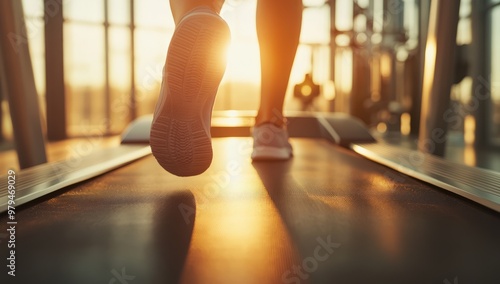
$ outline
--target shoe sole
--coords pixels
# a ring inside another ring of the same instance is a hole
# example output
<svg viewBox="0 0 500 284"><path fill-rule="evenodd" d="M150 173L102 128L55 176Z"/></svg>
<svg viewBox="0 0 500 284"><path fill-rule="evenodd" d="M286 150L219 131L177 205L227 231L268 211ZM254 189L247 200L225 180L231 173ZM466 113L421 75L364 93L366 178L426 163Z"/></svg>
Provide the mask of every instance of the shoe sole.
<svg viewBox="0 0 500 284"><path fill-rule="evenodd" d="M189 176L201 174L210 166L213 156L210 131L212 110L216 94L227 65L224 56L229 38L229 29L225 21L215 14L207 13L197 13L187 16L181 21L172 38L167 54L164 82L162 84L162 92L166 92L166 98L162 98L155 112L155 118L152 124L150 136L150 144L153 154L161 166L170 173L180 176Z"/></svg>
<svg viewBox="0 0 500 284"><path fill-rule="evenodd" d="M252 160L256 161L273 160L287 160L291 158L292 157L292 153L288 149L266 146L258 146L260 147L255 147L251 155Z"/></svg>

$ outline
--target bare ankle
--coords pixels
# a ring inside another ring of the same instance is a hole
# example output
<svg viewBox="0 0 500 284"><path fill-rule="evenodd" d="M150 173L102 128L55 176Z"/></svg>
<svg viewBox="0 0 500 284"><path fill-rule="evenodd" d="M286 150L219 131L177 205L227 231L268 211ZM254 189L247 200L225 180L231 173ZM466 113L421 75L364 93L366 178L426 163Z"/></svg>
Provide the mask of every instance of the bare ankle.
<svg viewBox="0 0 500 284"><path fill-rule="evenodd" d="M271 123L279 127L286 127L287 123L287 119L283 116L282 112L279 111L275 109L275 110L270 113L264 113L259 111L255 119L255 125L259 125L265 123Z"/></svg>

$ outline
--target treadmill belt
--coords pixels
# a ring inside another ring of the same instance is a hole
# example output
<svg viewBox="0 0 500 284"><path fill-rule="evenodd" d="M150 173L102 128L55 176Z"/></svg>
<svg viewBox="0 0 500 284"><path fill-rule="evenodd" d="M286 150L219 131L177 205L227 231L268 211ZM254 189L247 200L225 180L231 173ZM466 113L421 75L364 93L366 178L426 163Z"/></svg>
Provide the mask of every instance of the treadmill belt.
<svg viewBox="0 0 500 284"><path fill-rule="evenodd" d="M266 283L448 283L500 283L500 214L469 200L406 176L362 157L348 150L319 139L293 138L294 158L283 162L251 162L250 157L252 142L251 138L214 138L214 162L203 175L186 178L176 177L164 171L151 156L87 181L53 193L17 208L16 215L16 273L15 282L4 271L0 277L2 283ZM0 245L1 255L8 255L4 237ZM7 215L1 214L0 223L5 227Z"/></svg>

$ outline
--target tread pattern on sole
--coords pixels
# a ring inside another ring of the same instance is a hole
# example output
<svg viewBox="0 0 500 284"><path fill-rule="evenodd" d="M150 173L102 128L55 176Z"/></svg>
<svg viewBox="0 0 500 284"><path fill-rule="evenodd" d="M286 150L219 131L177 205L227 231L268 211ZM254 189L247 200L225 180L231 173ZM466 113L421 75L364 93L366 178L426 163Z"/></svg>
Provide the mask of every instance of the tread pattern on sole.
<svg viewBox="0 0 500 284"><path fill-rule="evenodd" d="M293 155L291 151L287 149L282 148L263 146L259 146L261 147L255 147L251 155L252 160L256 161L265 160L286 160L291 159Z"/></svg>
<svg viewBox="0 0 500 284"><path fill-rule="evenodd" d="M150 142L153 154L161 166L171 173L181 176L189 176L203 173L210 165L213 157L210 133L210 121L212 109L216 94L226 66L224 55L225 48L229 40L229 29L226 23L217 15L208 13L199 13L192 16L187 16L179 25L172 39L168 52L164 79L167 83L162 86L162 92L159 96L166 95L166 98L160 98L158 109L151 129ZM165 101L161 105L161 99Z"/></svg>

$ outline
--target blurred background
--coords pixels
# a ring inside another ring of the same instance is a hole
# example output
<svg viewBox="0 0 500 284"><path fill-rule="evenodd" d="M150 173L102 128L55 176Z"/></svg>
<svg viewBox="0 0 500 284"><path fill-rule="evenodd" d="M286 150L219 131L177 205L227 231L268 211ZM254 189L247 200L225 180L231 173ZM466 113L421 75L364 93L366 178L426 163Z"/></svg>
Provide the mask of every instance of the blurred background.
<svg viewBox="0 0 500 284"><path fill-rule="evenodd" d="M96 135L118 135L135 118L152 112L159 92L165 56L174 28L168 0L53 0L22 0L36 88L41 106L42 124L48 140L55 140ZM430 0L304 0L303 25L301 40L290 81L285 107L287 111L301 110L349 113L361 119L374 131L383 136L416 137L419 129L423 58L429 15ZM500 143L500 0L461 0L457 39L457 60L454 85L450 93L449 142L462 147L469 145L498 153ZM215 110L256 110L259 102L260 69L258 44L255 28L256 0L227 0L221 14L231 27L232 39L228 54L229 64L215 103ZM48 61L46 55L54 51L45 49L55 44L62 47L63 60L64 100L46 98ZM0 133L1 149L12 149L13 132L6 98L2 94ZM62 9L62 37L45 42L51 31L45 26L49 19L54 22L56 9ZM479 101L473 94L480 82L491 94ZM47 104L63 104L56 113L47 114ZM477 165L476 157L466 163ZM470 46L479 45L479 49Z"/></svg>

